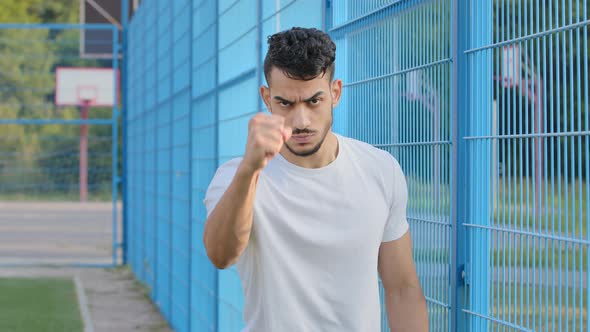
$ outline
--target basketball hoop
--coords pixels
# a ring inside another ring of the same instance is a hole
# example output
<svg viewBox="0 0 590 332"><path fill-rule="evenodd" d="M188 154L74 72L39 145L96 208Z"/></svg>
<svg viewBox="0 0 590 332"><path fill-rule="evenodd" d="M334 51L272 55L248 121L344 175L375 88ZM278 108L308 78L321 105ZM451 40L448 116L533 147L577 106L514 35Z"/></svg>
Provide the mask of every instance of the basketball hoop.
<svg viewBox="0 0 590 332"><path fill-rule="evenodd" d="M91 86L81 85L77 87L77 97L78 101L81 106L93 106L98 98L98 88L95 86Z"/></svg>

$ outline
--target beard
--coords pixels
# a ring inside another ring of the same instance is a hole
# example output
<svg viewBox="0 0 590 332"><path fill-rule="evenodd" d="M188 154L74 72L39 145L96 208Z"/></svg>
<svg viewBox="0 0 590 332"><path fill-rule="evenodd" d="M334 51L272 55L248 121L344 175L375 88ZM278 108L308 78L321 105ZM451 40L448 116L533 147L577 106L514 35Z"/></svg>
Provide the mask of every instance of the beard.
<svg viewBox="0 0 590 332"><path fill-rule="evenodd" d="M307 157L312 155L316 153L321 147L327 135L327 131L326 131L321 141L309 150L299 152L292 149L289 145L290 144L285 143L285 145L290 152L295 155L301 157Z"/></svg>
<svg viewBox="0 0 590 332"><path fill-rule="evenodd" d="M285 142L285 145L290 152L294 155L300 157L308 157L313 155L318 152L324 142L326 138L330 128L332 127L333 121L333 106L331 106L331 118L329 124L324 129L324 131L321 140L316 145L309 149L302 151L296 151L292 148L291 148L287 142ZM297 133L297 130L294 130L294 134ZM299 132L304 132L307 130L303 130Z"/></svg>

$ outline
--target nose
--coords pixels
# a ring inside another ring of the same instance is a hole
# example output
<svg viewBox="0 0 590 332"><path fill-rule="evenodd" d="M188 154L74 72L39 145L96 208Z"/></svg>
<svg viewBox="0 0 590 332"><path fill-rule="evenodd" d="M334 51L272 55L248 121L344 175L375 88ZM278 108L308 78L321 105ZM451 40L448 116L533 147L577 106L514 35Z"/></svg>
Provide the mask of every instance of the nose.
<svg viewBox="0 0 590 332"><path fill-rule="evenodd" d="M301 105L294 110L293 109L292 120L292 128L295 129L300 129L300 130L308 128L311 124L311 120L309 116L309 113L305 106Z"/></svg>

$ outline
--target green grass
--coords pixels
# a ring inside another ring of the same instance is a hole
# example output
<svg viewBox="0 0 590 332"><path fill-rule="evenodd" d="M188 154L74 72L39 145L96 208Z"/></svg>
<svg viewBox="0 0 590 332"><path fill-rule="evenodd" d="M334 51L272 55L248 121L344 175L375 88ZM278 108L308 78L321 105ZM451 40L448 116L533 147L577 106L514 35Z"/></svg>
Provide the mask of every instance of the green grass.
<svg viewBox="0 0 590 332"><path fill-rule="evenodd" d="M586 238L588 232L588 201L590 193L587 192L588 185L585 181L576 179L566 183L562 177L553 181L542 179L541 208L538 209L533 190L535 179L523 177L499 177L494 192L494 183L490 183L489 192L490 204L489 208L490 213L488 222L495 226L524 229L537 232L546 230L553 234L561 234L565 236ZM435 201L434 184L420 179L407 176L409 194L408 207L408 215L422 215L431 216L435 215L450 216L450 186L446 183L440 183L438 201ZM537 210L541 216L534 216ZM473 219L468 222L474 223Z"/></svg>
<svg viewBox="0 0 590 332"><path fill-rule="evenodd" d="M38 279L16 278L0 278L0 331L21 332L61 332L66 331L71 332L82 331L83 327L74 284L71 279L58 279L48 278Z"/></svg>
<svg viewBox="0 0 590 332"><path fill-rule="evenodd" d="M588 250L579 247L575 248L550 248L546 249L539 249L524 251L517 249L497 250L493 252L493 266L499 267L514 266L525 268L549 268L556 271L588 271Z"/></svg>
<svg viewBox="0 0 590 332"><path fill-rule="evenodd" d="M516 284L508 284L496 283L491 289L492 306L490 315L495 318L537 331L558 331L560 326L562 331L573 331L573 325L576 324L575 331L582 331L589 327L588 322L587 293L583 294L583 298L579 297L583 291L574 288L541 286L523 286ZM489 331L502 331L507 329L500 324L489 323Z"/></svg>
<svg viewBox="0 0 590 332"><path fill-rule="evenodd" d="M542 180L543 191L541 195L541 203L539 209L533 191L533 179L521 178L499 178L496 197L493 197L495 209L493 215L493 221L496 226L513 226L538 232L546 230L551 233L564 234L571 237L586 237L588 233L587 208L588 195L586 182L579 180L575 180L571 182L560 181L548 182L545 188L545 181ZM535 216L535 209L539 212L540 216Z"/></svg>
<svg viewBox="0 0 590 332"><path fill-rule="evenodd" d="M573 248L550 248L544 249L530 249L526 252L519 249L494 250L492 254L491 266L496 267L519 267L523 269L530 268L538 268L540 269L549 268L556 271L588 271L588 250L579 247ZM450 264L450 251L438 249L426 249L418 248L413 250L413 256L416 262L422 264L431 263Z"/></svg>

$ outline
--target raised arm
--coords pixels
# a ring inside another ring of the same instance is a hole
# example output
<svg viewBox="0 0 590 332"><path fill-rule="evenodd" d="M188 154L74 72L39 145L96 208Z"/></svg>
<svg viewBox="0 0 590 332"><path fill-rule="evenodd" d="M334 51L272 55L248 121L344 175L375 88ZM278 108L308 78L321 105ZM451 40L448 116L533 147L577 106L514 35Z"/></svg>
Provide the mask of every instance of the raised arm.
<svg viewBox="0 0 590 332"><path fill-rule="evenodd" d="M217 268L223 269L235 263L246 248L252 227L253 217L253 207L257 183L261 171L266 165L280 150L285 141L289 139L292 129L284 127L284 118L274 115L268 115L260 113L254 116L249 122L248 139L244 157L237 169L231 182L209 215L205 225L203 240L209 258Z"/></svg>

